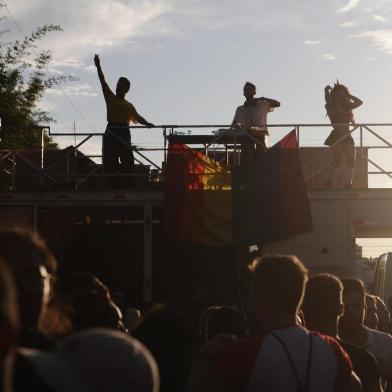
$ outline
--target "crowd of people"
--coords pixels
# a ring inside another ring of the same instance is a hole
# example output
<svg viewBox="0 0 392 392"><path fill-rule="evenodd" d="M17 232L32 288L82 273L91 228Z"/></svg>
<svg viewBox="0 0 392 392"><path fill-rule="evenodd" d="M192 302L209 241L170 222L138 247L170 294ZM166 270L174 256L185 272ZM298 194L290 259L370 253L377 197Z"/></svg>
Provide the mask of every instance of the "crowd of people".
<svg viewBox="0 0 392 392"><path fill-rule="evenodd" d="M337 276L327 273L311 274L296 256L278 255L255 257L249 266L251 285L247 311L237 308L234 303L209 302L197 308L186 302L177 304L151 304L142 311L129 307L92 273L84 272L56 276L57 261L45 243L36 233L20 229L1 229L0 237L0 330L1 387L3 391L91 391L189 392L228 391L392 391L392 325L389 310L381 299L368 293L360 280L353 278L339 280Z"/></svg>

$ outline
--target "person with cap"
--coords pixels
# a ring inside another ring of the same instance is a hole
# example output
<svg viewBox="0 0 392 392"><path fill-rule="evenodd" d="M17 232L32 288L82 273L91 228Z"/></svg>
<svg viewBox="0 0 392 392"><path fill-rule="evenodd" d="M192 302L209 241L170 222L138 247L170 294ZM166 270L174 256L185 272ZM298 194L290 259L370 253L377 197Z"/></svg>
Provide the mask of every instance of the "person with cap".
<svg viewBox="0 0 392 392"><path fill-rule="evenodd" d="M149 351L137 340L121 332L105 329L91 329L79 332L65 339L51 352L41 352L29 349L20 349L19 354L23 356L39 376L42 384L46 386L48 391L55 392L106 392L110 391L123 392L159 392L159 375L156 363ZM36 390L32 384L29 390ZM24 380L26 386L29 380Z"/></svg>

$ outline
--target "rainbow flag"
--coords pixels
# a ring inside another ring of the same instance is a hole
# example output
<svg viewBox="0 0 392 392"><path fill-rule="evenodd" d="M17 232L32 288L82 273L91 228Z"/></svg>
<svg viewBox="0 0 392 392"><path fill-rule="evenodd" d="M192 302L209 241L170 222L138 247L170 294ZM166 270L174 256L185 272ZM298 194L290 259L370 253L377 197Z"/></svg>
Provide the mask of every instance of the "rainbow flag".
<svg viewBox="0 0 392 392"><path fill-rule="evenodd" d="M288 135L259 157L252 167L237 167L229 168L202 153L172 139L169 144L165 176L165 205L164 228L167 239L190 241L211 246L225 246L262 244L273 242L312 230L312 220L304 181L300 164L295 131L291 131Z"/></svg>
<svg viewBox="0 0 392 392"><path fill-rule="evenodd" d="M171 239L191 241L208 245L227 246L232 245L232 213L231 176L229 170L218 162L208 157L199 151L190 148L183 144L178 144L171 141L169 144L167 162L165 170L165 209L164 224L166 236Z"/></svg>

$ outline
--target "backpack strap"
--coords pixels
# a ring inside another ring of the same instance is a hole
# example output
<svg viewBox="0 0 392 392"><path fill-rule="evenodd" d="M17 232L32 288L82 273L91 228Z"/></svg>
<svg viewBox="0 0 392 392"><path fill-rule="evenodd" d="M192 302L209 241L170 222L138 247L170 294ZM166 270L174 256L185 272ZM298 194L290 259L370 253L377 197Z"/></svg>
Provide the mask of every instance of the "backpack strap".
<svg viewBox="0 0 392 392"><path fill-rule="evenodd" d="M288 350L287 346L284 342L281 337L272 331L268 333L275 338L280 344L284 350L289 361L292 370L299 388L303 389L308 388L310 376L310 372L312 359L313 341L313 337L309 333L309 345L308 352L307 365L305 377L305 382L306 383L302 384L300 377L295 367L293 359Z"/></svg>
<svg viewBox="0 0 392 392"><path fill-rule="evenodd" d="M310 374L311 367L312 361L313 343L313 337L309 332L309 339L310 337L308 353L307 366L305 378L305 387L309 388Z"/></svg>

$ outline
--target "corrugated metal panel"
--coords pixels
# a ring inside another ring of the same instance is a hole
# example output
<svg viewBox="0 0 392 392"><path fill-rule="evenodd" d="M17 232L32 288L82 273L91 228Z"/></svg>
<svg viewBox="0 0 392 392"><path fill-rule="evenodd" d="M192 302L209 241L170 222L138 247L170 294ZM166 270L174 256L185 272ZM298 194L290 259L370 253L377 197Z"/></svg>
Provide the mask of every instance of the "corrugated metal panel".
<svg viewBox="0 0 392 392"><path fill-rule="evenodd" d="M333 161L332 151L326 147L301 147L299 150L302 166L305 178L308 179L307 184L308 189L324 189L328 180L330 180L330 172L332 169L331 164ZM353 182L353 188L368 188L368 160L367 162L368 148L357 147L357 153L355 162Z"/></svg>
<svg viewBox="0 0 392 392"><path fill-rule="evenodd" d="M305 264L309 269L326 270L347 269L351 267L351 245L350 227L348 217L347 200L311 200L311 208L312 212L314 229L311 233L307 233L281 242L267 245L264 248L264 253L287 253L297 255Z"/></svg>
<svg viewBox="0 0 392 392"><path fill-rule="evenodd" d="M367 221L371 223L378 224L382 225L383 224L387 225L392 223L392 200L382 199L377 200L353 200L350 204L350 208L349 210L351 218L353 222L358 221Z"/></svg>
<svg viewBox="0 0 392 392"><path fill-rule="evenodd" d="M24 227L33 228L33 206L24 206L2 207L0 205L0 227L4 228L5 227L12 227L19 226Z"/></svg>

